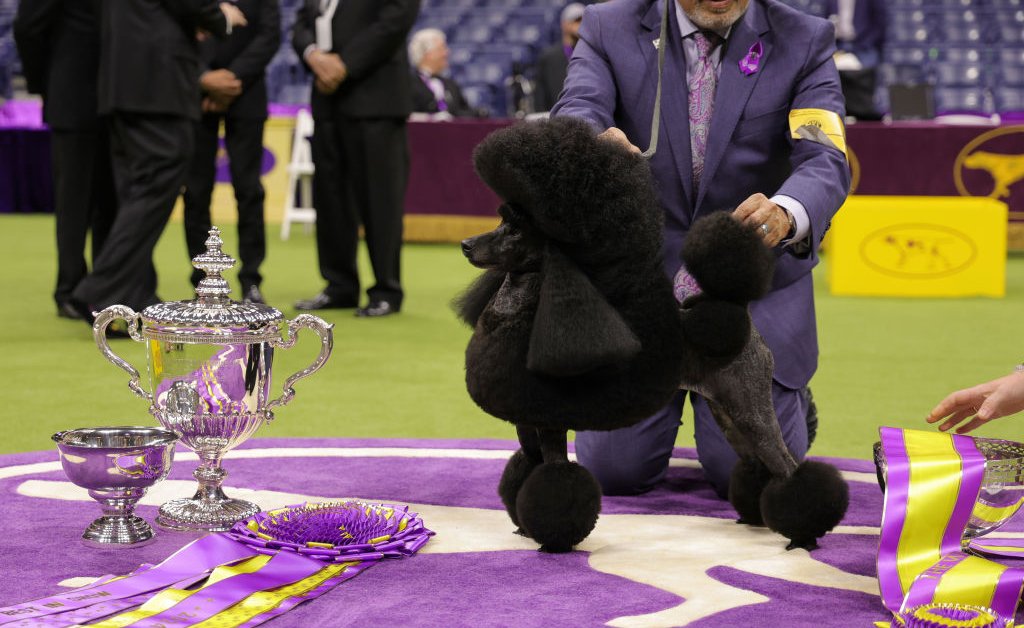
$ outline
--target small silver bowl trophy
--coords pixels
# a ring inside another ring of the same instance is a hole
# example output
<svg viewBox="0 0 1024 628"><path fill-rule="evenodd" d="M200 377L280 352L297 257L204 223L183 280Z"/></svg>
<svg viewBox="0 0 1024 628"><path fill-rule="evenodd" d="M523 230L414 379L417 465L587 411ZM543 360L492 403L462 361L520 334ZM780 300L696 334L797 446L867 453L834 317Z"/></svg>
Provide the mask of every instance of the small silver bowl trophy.
<svg viewBox="0 0 1024 628"><path fill-rule="evenodd" d="M82 537L86 545L102 547L120 547L141 546L154 538L153 529L141 518L133 514L136 502L143 496L148 488L168 474L173 457L174 445L178 438L173 432L154 427L110 427L104 428L71 430L57 433L52 438L57 444L63 469L72 483L88 490L89 495L101 504L103 515L91 523Z"/></svg>
<svg viewBox="0 0 1024 628"><path fill-rule="evenodd" d="M1024 444L1012 441L974 437L976 447L986 460L982 484L975 506L962 538L964 548L974 539L989 533L1000 527L1012 518L1024 504ZM880 442L876 442L873 450L877 476L880 486L884 492L887 469L886 459ZM998 513L998 516L987 519L976 516L979 508L988 513Z"/></svg>
<svg viewBox="0 0 1024 628"><path fill-rule="evenodd" d="M303 314L288 322L278 310L263 304L235 302L229 299L230 287L220 273L234 266L235 260L223 253L219 231L215 226L206 242L207 250L192 260L193 266L206 272L206 277L198 284L195 300L159 303L137 313L124 305L113 305L100 312L94 323L94 337L105 358L130 374L129 389L150 403L149 412L199 457L199 465L193 474L199 485L194 497L171 500L160 507L157 524L172 530L208 532L229 530L236 521L253 516L261 509L255 504L225 496L221 486L226 473L220 465L225 453L250 438L263 423L273 420L273 409L289 402L294 396L293 384L319 370L330 356L333 344L332 326L316 316ZM281 397L270 400L272 360L275 348L290 349L304 327L320 336L320 351L313 363L285 380ZM146 343L150 393L140 385L140 371L112 351L106 339L106 328L116 319L126 320L132 340Z"/></svg>

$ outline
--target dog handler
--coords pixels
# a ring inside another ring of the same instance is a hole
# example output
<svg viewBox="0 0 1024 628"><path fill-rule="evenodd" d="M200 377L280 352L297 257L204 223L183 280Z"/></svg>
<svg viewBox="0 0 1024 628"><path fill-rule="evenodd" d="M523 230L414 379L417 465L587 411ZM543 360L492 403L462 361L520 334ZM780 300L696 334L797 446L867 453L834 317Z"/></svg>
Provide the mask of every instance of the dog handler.
<svg viewBox="0 0 1024 628"><path fill-rule="evenodd" d="M679 260L683 240L696 217L712 211L733 209L734 217L758 229L767 245L775 247L777 263L772 289L765 298L751 305L753 321L775 355L773 400L786 444L799 462L807 452L807 402L802 392L816 369L818 353L811 271L818 261L817 249L834 215L846 198L850 183L843 124L844 102L834 62L834 28L829 22L796 11L775 0L625 0L588 6L561 97L551 115L585 118L610 141L621 142L637 153L645 146L664 211L664 270L684 288L686 275ZM679 392L665 409L634 426L609 432L580 432L576 438L577 459L597 477L606 494L633 494L650 490L664 477L680 423L686 391ZM695 438L700 462L718 494L725 497L736 456L716 424L704 399L690 392L695 418Z"/></svg>

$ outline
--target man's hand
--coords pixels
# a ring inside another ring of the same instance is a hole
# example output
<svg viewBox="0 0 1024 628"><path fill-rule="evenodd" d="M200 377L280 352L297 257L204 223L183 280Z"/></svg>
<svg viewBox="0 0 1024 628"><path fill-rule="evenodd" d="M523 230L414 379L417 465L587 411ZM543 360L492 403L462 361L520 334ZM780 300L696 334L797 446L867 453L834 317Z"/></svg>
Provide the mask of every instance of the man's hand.
<svg viewBox="0 0 1024 628"><path fill-rule="evenodd" d="M233 99L227 100L213 98L209 96L205 96L202 101L202 111L205 113L223 113L228 109Z"/></svg>
<svg viewBox="0 0 1024 628"><path fill-rule="evenodd" d="M600 134L598 135L598 139L606 140L620 145L626 148L631 152L635 154L640 154L642 151L636 146L631 143L623 131L616 127L610 127Z"/></svg>
<svg viewBox="0 0 1024 628"><path fill-rule="evenodd" d="M233 99L242 93L242 81L236 77L234 73L226 69L220 69L204 72L200 78L200 85L202 90L214 98L228 98Z"/></svg>
<svg viewBox="0 0 1024 628"><path fill-rule="evenodd" d="M317 90L327 94L333 93L347 77L347 67L337 53L329 53L314 49L307 56L306 60L316 77Z"/></svg>
<svg viewBox="0 0 1024 628"><path fill-rule="evenodd" d="M768 199L764 194L757 193L750 196L737 207L732 214L734 218L756 230L758 234L768 246L773 247L783 240L787 235L790 229L790 224L787 212L782 208Z"/></svg>
<svg viewBox="0 0 1024 628"><path fill-rule="evenodd" d="M244 15L234 4L227 2L221 2L219 6L229 24L233 27L241 27L247 25L247 21Z"/></svg>

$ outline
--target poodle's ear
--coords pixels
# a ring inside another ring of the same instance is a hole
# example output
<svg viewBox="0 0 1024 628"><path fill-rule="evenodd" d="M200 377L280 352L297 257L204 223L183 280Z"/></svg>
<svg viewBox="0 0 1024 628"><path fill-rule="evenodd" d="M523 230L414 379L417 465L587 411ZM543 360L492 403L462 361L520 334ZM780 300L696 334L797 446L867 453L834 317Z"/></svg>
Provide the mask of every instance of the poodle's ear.
<svg viewBox="0 0 1024 628"><path fill-rule="evenodd" d="M494 295L501 287L506 275L505 271L493 270L488 270L475 279L466 290L454 298L451 305L460 319L471 327L475 327L477 321Z"/></svg>
<svg viewBox="0 0 1024 628"><path fill-rule="evenodd" d="M531 372L563 377L581 374L599 367L629 361L641 351L641 343L620 315L605 299L581 270L555 246L549 243L546 248L542 282L527 355L527 369Z"/></svg>

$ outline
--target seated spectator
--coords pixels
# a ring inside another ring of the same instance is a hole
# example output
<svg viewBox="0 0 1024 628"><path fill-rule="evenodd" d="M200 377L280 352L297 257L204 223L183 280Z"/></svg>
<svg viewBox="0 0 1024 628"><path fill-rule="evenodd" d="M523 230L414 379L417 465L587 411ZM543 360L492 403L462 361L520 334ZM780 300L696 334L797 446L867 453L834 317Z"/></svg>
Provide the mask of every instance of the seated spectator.
<svg viewBox="0 0 1024 628"><path fill-rule="evenodd" d="M412 37L408 46L408 51L412 69L411 79L414 112L418 113L433 114L435 118L466 117L479 117L478 111L469 105L456 82L445 74L449 67L449 50L444 33L439 29L427 28L416 32Z"/></svg>
<svg viewBox="0 0 1024 628"><path fill-rule="evenodd" d="M579 39L579 27L586 7L581 3L575 2L564 7L560 17L562 37L561 41L544 50L538 57L535 67L535 81L533 94L534 110L538 112L549 111L557 101L567 74L568 62Z"/></svg>

